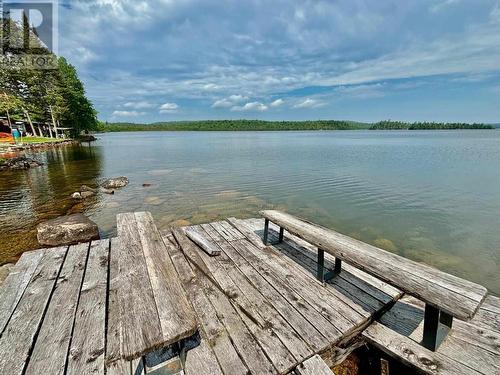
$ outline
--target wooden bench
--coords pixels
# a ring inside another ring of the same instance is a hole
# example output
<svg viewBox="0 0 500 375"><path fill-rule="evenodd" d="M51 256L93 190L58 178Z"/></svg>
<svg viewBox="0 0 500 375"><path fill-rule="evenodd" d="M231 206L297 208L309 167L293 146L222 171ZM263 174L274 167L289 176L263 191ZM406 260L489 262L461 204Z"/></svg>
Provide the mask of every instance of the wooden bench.
<svg viewBox="0 0 500 375"><path fill-rule="evenodd" d="M418 298L426 303L424 318L423 346L432 350L436 349L438 327L440 322L448 328L452 326L453 317L465 320L472 319L487 294L487 289L482 286L446 273L431 267L405 258L307 221L282 212L270 210L260 212L265 219L264 238L264 243L267 244L269 220L280 227L279 242L283 241L284 229L289 232L318 247L318 278L323 281L333 277L341 271L342 260ZM323 273L325 251L336 257L335 270L327 275Z"/></svg>

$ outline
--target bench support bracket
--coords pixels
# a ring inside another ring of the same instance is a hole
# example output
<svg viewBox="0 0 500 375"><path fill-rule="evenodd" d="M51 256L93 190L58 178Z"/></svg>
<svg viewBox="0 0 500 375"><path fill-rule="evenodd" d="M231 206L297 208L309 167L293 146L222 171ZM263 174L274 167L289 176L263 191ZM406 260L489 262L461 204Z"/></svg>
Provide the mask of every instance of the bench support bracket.
<svg viewBox="0 0 500 375"><path fill-rule="evenodd" d="M339 274L341 271L342 260L338 258L335 258L335 263L334 270L330 271L325 274L324 271L324 250L320 249L318 249L318 261L317 276L318 280L323 281L321 282L326 282L330 280Z"/></svg>
<svg viewBox="0 0 500 375"><path fill-rule="evenodd" d="M268 244L268 240L269 224L269 219L265 219L264 232L263 237L263 241L264 245L266 245Z"/></svg>
<svg viewBox="0 0 500 375"><path fill-rule="evenodd" d="M438 346L438 341L439 323L442 323L446 328L451 329L453 320L453 316L439 310L439 309L432 306L427 303L425 307L424 317L424 321L423 336L422 345L426 348L432 351L436 350Z"/></svg>
<svg viewBox="0 0 500 375"><path fill-rule="evenodd" d="M283 242L284 234L284 228L280 227L279 237L278 242L281 243Z"/></svg>

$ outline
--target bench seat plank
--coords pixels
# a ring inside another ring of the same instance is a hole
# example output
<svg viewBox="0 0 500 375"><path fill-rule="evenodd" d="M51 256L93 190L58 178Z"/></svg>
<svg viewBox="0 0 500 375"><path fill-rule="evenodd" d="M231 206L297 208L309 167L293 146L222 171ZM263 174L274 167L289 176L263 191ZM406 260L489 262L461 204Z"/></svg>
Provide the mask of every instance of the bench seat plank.
<svg viewBox="0 0 500 375"><path fill-rule="evenodd" d="M486 295L487 291L483 286L467 281L425 265L399 256L365 243L282 212L270 210L260 212L265 218L277 224L293 234L343 260L401 289L409 294L413 295L451 315L466 320L473 317Z"/></svg>

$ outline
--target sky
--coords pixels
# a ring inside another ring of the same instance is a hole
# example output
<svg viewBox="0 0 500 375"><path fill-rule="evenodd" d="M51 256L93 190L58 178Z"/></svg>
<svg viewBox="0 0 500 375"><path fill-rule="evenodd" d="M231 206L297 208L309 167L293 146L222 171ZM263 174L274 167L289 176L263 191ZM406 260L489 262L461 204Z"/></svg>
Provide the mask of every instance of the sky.
<svg viewBox="0 0 500 375"><path fill-rule="evenodd" d="M284 0L59 0L59 54L66 57L76 68L102 121L145 122L208 119L241 119L291 120L342 119L370 122L388 119L410 121L485 122L500 123L500 0L334 0L328 1Z"/></svg>

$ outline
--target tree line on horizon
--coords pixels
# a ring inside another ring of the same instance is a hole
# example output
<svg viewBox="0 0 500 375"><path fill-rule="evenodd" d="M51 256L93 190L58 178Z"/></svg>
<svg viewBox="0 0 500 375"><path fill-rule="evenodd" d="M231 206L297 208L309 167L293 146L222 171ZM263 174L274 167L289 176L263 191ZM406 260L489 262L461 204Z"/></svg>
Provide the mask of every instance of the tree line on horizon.
<svg viewBox="0 0 500 375"><path fill-rule="evenodd" d="M281 121L247 120L241 119L239 120L210 120L188 121L164 122L149 124L125 123L101 123L99 127L99 131L104 132L143 131L269 131L292 130L344 130L367 129L370 125L351 121L335 120L292 121Z"/></svg>
<svg viewBox="0 0 500 375"><path fill-rule="evenodd" d="M6 116L10 125L15 121L22 121L28 124L27 129L36 135L41 135L41 130L33 127L33 121L48 124L54 128L69 128L71 136L77 136L83 131L97 130L98 126L97 113L90 101L86 96L84 85L80 80L75 68L62 57L58 57L53 54L42 45L34 33L30 29L30 47L44 50L44 54L52 56L55 62L52 69L42 69L28 68L19 60L13 60L9 62L9 66L0 68L0 115ZM11 20L10 32L4 37L13 38L21 38L23 34L22 27ZM14 56L13 51L3 50L4 56ZM27 56L31 53L29 49L22 53Z"/></svg>
<svg viewBox="0 0 500 375"><path fill-rule="evenodd" d="M374 124L370 128L370 130L447 130L470 129L494 129L495 126L486 124L478 123L468 124L470 123L454 123L432 122L412 122L414 123L388 120L380 121Z"/></svg>

